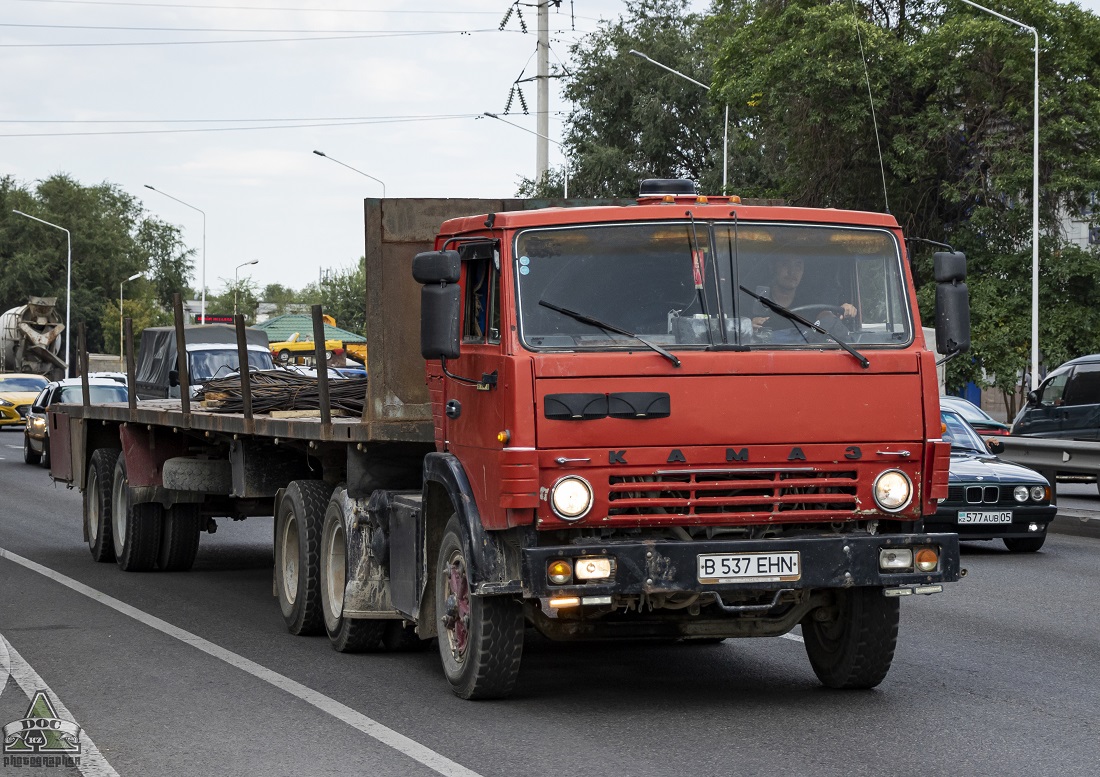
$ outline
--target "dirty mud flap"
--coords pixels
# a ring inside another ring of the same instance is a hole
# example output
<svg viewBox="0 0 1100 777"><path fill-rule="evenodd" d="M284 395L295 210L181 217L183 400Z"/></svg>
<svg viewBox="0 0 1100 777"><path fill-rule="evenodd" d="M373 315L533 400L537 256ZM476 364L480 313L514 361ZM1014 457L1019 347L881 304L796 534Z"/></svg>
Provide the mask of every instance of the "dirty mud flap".
<svg viewBox="0 0 1100 777"><path fill-rule="evenodd" d="M696 592L715 590L742 590L819 589L873 586L885 588L923 586L958 581L960 574L958 538L956 534L923 534L837 536L701 542L594 542L574 545L528 548L523 550L524 596L533 597L569 595L590 596L648 593ZM607 557L613 559L611 578L577 581L562 586L548 583L547 564L557 559L579 560L588 557ZM938 568L930 572L880 570L881 550L933 548L939 556ZM700 559L711 559L716 562L708 567Z"/></svg>

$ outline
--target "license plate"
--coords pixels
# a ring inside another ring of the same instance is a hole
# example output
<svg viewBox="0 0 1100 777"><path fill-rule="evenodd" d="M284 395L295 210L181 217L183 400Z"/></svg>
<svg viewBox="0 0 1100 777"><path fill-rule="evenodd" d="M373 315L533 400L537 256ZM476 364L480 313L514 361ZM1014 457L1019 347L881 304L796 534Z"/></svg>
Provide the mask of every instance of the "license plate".
<svg viewBox="0 0 1100 777"><path fill-rule="evenodd" d="M1007 524L1012 522L1012 511L958 511L957 523L961 525L968 524Z"/></svg>
<svg viewBox="0 0 1100 777"><path fill-rule="evenodd" d="M772 582L795 581L800 579L800 552L785 552L726 554L707 554L697 556L697 578L700 583L746 582Z"/></svg>

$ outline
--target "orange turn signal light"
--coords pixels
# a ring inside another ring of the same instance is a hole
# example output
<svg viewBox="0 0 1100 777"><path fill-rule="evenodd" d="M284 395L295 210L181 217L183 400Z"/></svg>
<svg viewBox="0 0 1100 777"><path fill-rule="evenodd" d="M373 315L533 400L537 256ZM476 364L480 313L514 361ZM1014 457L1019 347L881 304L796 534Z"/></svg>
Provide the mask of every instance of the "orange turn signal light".
<svg viewBox="0 0 1100 777"><path fill-rule="evenodd" d="M922 548L916 552L914 559L917 569L924 572L929 572L935 570L938 565L938 554L933 548Z"/></svg>

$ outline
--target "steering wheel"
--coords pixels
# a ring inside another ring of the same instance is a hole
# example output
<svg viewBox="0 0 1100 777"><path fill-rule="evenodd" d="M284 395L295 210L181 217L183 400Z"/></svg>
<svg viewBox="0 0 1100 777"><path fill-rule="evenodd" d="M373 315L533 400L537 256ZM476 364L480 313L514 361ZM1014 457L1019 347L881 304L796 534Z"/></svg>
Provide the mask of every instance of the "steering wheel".
<svg viewBox="0 0 1100 777"><path fill-rule="evenodd" d="M839 319L843 319L843 309L841 306L824 304L806 304L791 309L793 313L797 314L812 321L817 320L822 312L828 311L832 313Z"/></svg>

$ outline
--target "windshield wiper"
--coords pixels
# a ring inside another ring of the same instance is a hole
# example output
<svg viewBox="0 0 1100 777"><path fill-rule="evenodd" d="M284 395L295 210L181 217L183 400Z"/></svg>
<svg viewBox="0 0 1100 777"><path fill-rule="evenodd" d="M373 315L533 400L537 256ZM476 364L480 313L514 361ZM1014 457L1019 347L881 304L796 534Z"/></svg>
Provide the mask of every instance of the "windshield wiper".
<svg viewBox="0 0 1100 777"><path fill-rule="evenodd" d="M755 298L772 311L828 337L856 358L864 369L869 368L869 362L862 354L828 330L815 323L809 321L800 315L764 296L756 293L742 285L740 290Z"/></svg>
<svg viewBox="0 0 1100 777"><path fill-rule="evenodd" d="M634 333L615 326L578 312L558 306L540 299L538 304L568 316L580 322L595 326L601 329L623 335L635 339L666 358L676 367L681 367L681 362L676 356L657 345Z"/></svg>

